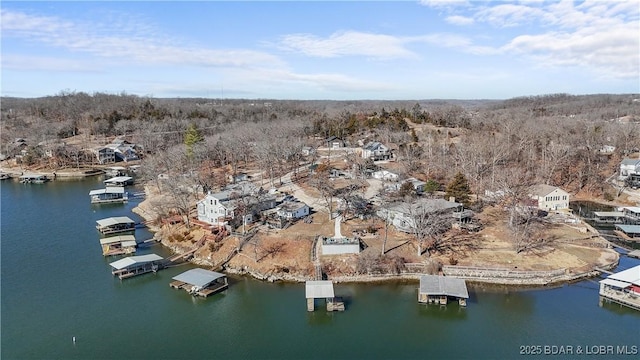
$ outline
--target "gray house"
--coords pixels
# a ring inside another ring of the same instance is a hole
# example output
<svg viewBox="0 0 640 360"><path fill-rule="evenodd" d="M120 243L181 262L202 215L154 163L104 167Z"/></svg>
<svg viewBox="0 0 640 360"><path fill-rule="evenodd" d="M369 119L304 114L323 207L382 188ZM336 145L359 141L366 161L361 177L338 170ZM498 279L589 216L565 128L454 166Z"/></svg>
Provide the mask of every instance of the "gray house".
<svg viewBox="0 0 640 360"><path fill-rule="evenodd" d="M375 161L382 160L388 160L391 156L391 152L389 148L381 143L376 141L377 142L370 142L362 147L362 158L371 159Z"/></svg>
<svg viewBox="0 0 640 360"><path fill-rule="evenodd" d="M391 222L398 230L409 233L412 233L415 226L415 217L419 214L425 213L427 214L446 213L450 214L452 223L457 222L464 222L471 218L474 213L470 210L465 210L462 204L441 199L424 199L420 198L411 203L403 202L399 202L378 210L377 215L381 218Z"/></svg>

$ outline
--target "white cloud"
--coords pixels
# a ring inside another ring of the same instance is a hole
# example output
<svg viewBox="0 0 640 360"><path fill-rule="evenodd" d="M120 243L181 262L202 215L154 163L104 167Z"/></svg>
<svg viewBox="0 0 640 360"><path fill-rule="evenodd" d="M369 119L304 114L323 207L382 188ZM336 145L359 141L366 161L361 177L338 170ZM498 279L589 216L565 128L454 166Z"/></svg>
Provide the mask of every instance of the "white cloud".
<svg viewBox="0 0 640 360"><path fill-rule="evenodd" d="M62 58L9 54L3 55L1 60L3 69L24 70L49 71L81 72L94 73L99 71L96 67L94 62L75 60Z"/></svg>
<svg viewBox="0 0 640 360"><path fill-rule="evenodd" d="M472 18L463 16L456 15L452 16L448 16L445 20L447 22L454 25L462 25L460 26L470 25L474 23L476 21Z"/></svg>
<svg viewBox="0 0 640 360"><path fill-rule="evenodd" d="M365 33L363 32L347 31L335 33L324 39L314 35L308 34L293 34L282 37L279 46L282 49L299 52L309 56L328 58L344 56L352 56L356 55L382 59L399 58L409 58L417 56L414 53L404 47L405 41L401 38L389 35Z"/></svg>
<svg viewBox="0 0 640 360"><path fill-rule="evenodd" d="M283 62L277 57L267 53L245 49L215 49L193 46L184 46L162 36L152 36L144 31L135 31L145 28L140 26L121 24L113 28L100 24L89 25L62 20L55 17L34 16L23 13L2 10L1 16L3 37L15 37L57 48L63 48L68 50L91 54L103 58L116 58L123 61L131 61L147 64L174 64L213 67L243 67L284 66Z"/></svg>
<svg viewBox="0 0 640 360"><path fill-rule="evenodd" d="M622 78L640 78L640 7L637 0L621 1L611 1L589 0L575 4L570 0L564 0L555 2L525 1L510 3L476 2L470 7L449 7L449 15L444 19L449 22L468 18L475 19L473 25L484 23L497 27L509 27L509 33L515 33L512 38L501 46L490 47L474 44L471 38L452 39L443 46L458 48L463 51L475 54L513 54L531 59L536 66L556 67L561 66L579 66L591 69L600 75Z"/></svg>

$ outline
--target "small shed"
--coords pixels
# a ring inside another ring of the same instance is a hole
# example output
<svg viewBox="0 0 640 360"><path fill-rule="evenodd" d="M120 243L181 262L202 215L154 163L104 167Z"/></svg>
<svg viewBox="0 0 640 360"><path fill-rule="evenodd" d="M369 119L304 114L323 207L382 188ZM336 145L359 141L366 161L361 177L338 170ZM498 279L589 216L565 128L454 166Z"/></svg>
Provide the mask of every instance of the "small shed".
<svg viewBox="0 0 640 360"><path fill-rule="evenodd" d="M305 296L307 300L307 309L310 313L315 310L315 299L320 298L325 298L328 304L327 309L331 308L333 310L344 310L344 304L341 302L336 302L335 297L333 285L332 281L328 280L314 280L312 281L306 281L305 288ZM333 306L329 306L330 303Z"/></svg>
<svg viewBox="0 0 640 360"><path fill-rule="evenodd" d="M172 278L174 281L169 285L172 287L178 289L183 289L195 296L196 295L205 297L228 288L228 282L225 274L220 273L199 268L195 268L182 273Z"/></svg>
<svg viewBox="0 0 640 360"><path fill-rule="evenodd" d="M121 279L123 279L150 272L157 272L161 267L161 263L164 259L156 254L147 254L149 255L133 256L127 257L111 263L109 264L113 269L112 274L117 276Z"/></svg>
<svg viewBox="0 0 640 360"><path fill-rule="evenodd" d="M439 303L442 305L446 305L449 297L456 298L461 306L466 306L466 301L469 297L465 280L451 277L432 275L422 275L420 278L420 284L418 296L418 302L423 303Z"/></svg>

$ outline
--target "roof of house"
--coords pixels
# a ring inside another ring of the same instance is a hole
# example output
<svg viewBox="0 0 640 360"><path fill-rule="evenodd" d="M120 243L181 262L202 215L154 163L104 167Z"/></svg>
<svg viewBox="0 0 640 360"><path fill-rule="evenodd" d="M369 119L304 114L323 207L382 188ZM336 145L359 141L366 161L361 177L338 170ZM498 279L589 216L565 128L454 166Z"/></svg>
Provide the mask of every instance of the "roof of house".
<svg viewBox="0 0 640 360"><path fill-rule="evenodd" d="M308 205L302 202L298 201L287 201L289 202L285 202L280 206L280 210L290 212L294 212Z"/></svg>
<svg viewBox="0 0 640 360"><path fill-rule="evenodd" d="M109 265L118 270L134 265L138 264L142 264L155 261L163 260L163 258L158 255L154 254L147 254L149 255L132 256L121 259L111 263Z"/></svg>
<svg viewBox="0 0 640 360"><path fill-rule="evenodd" d="M387 149L388 148L381 143L376 141L374 142L370 142L363 146L363 149L373 151L380 149L382 147L383 149Z"/></svg>
<svg viewBox="0 0 640 360"><path fill-rule="evenodd" d="M426 182L422 181L412 177L405 180L407 182L411 182L414 186L425 185L426 185Z"/></svg>
<svg viewBox="0 0 640 360"><path fill-rule="evenodd" d="M305 296L307 299L312 298L334 298L334 290L332 281L328 280L317 280L315 281L306 281L305 288Z"/></svg>
<svg viewBox="0 0 640 360"><path fill-rule="evenodd" d="M545 184L537 184L539 185L532 186L530 189L530 195L535 196L543 197L549 194L557 189L564 191L561 188Z"/></svg>
<svg viewBox="0 0 640 360"><path fill-rule="evenodd" d="M258 190L254 184L250 182L243 181L236 184L230 185L226 187L221 191L216 193L211 193L207 194L207 197L213 197L220 201L224 201L230 199L232 195L236 195L239 197L243 197L254 193Z"/></svg>
<svg viewBox="0 0 640 360"><path fill-rule="evenodd" d="M225 274L220 273L199 268L194 268L178 275L172 278L174 280L180 281L199 287L204 287L208 285L214 281L220 278L226 277Z"/></svg>
<svg viewBox="0 0 640 360"><path fill-rule="evenodd" d="M127 223L132 224L130 223L135 223L133 220L128 217L124 216L126 217L112 217L99 220L97 220L97 224L102 227L111 226L123 223Z"/></svg>
<svg viewBox="0 0 640 360"><path fill-rule="evenodd" d="M443 199L423 199L421 198L412 203L401 202L393 204L388 208L391 210L406 214L414 213L423 210L427 213L435 212L440 211L457 208L463 204L455 202L448 201Z"/></svg>
<svg viewBox="0 0 640 360"><path fill-rule="evenodd" d="M468 292L465 281L461 279L451 277L431 275L422 275L420 278L420 285L419 292L431 295L452 296L460 298L469 298Z"/></svg>

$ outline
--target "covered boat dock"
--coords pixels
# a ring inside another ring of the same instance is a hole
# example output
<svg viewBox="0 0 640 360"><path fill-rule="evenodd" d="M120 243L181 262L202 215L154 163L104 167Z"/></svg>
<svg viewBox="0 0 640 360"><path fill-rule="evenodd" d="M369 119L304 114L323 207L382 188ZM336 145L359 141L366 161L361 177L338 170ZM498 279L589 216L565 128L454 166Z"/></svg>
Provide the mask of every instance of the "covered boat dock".
<svg viewBox="0 0 640 360"><path fill-rule="evenodd" d="M225 274L220 273L199 268L195 268L182 273L172 278L174 281L170 283L170 287L178 289L182 289L195 296L209 297L208 296L228 288L228 282Z"/></svg>
<svg viewBox="0 0 640 360"><path fill-rule="evenodd" d="M420 284L418 296L418 302L423 303L438 303L442 305L446 305L450 297L457 299L461 306L466 306L466 302L469 297L465 280L451 277L432 275L422 275L420 278Z"/></svg>
<svg viewBox="0 0 640 360"><path fill-rule="evenodd" d="M325 298L327 303L327 311L344 311L344 302L340 301L341 299L335 297L333 285L332 281L328 280L315 280L313 281L306 281L305 288L305 296L307 300L307 310L312 313L315 309L315 299L320 298Z"/></svg>
<svg viewBox="0 0 640 360"><path fill-rule="evenodd" d="M91 199L91 203L112 203L121 202L123 203L128 201L128 193L124 191L123 187L112 186L108 186L104 189L100 189L92 190L89 193Z"/></svg>
<svg viewBox="0 0 640 360"><path fill-rule="evenodd" d="M104 235L114 234L117 233L135 231L135 223L131 218L124 216L126 217L114 217L97 220L97 230Z"/></svg>
<svg viewBox="0 0 640 360"><path fill-rule="evenodd" d="M614 232L618 235L625 239L630 240L640 238L640 225L630 225L618 224L615 226L616 230Z"/></svg>
<svg viewBox="0 0 640 360"><path fill-rule="evenodd" d="M46 175L30 174L26 174L19 177L20 181L20 182L24 184L29 184L33 183L34 184L41 184L46 182L50 180L49 179Z"/></svg>
<svg viewBox="0 0 640 360"><path fill-rule="evenodd" d="M599 291L600 299L600 304L604 300L617 303L640 311L640 265L639 265L632 268L610 275L605 279L600 281L600 287Z"/></svg>
<svg viewBox="0 0 640 360"><path fill-rule="evenodd" d="M133 178L128 176L118 176L102 181L107 185L116 186L120 186L122 187L133 184Z"/></svg>
<svg viewBox="0 0 640 360"><path fill-rule="evenodd" d="M112 274L122 279L128 278L150 272L156 272L162 268L163 258L156 254L147 254L149 255L132 256L121 259L109 264L113 269Z"/></svg>
<svg viewBox="0 0 640 360"><path fill-rule="evenodd" d="M104 238L100 239L100 242L104 256L117 255L127 254L134 253L136 250L137 243L134 235L119 235L121 236L116 236Z"/></svg>
<svg viewBox="0 0 640 360"><path fill-rule="evenodd" d="M610 224L624 223L625 219L625 214L621 211L598 211L593 213L595 217L595 221L599 223L612 223Z"/></svg>

